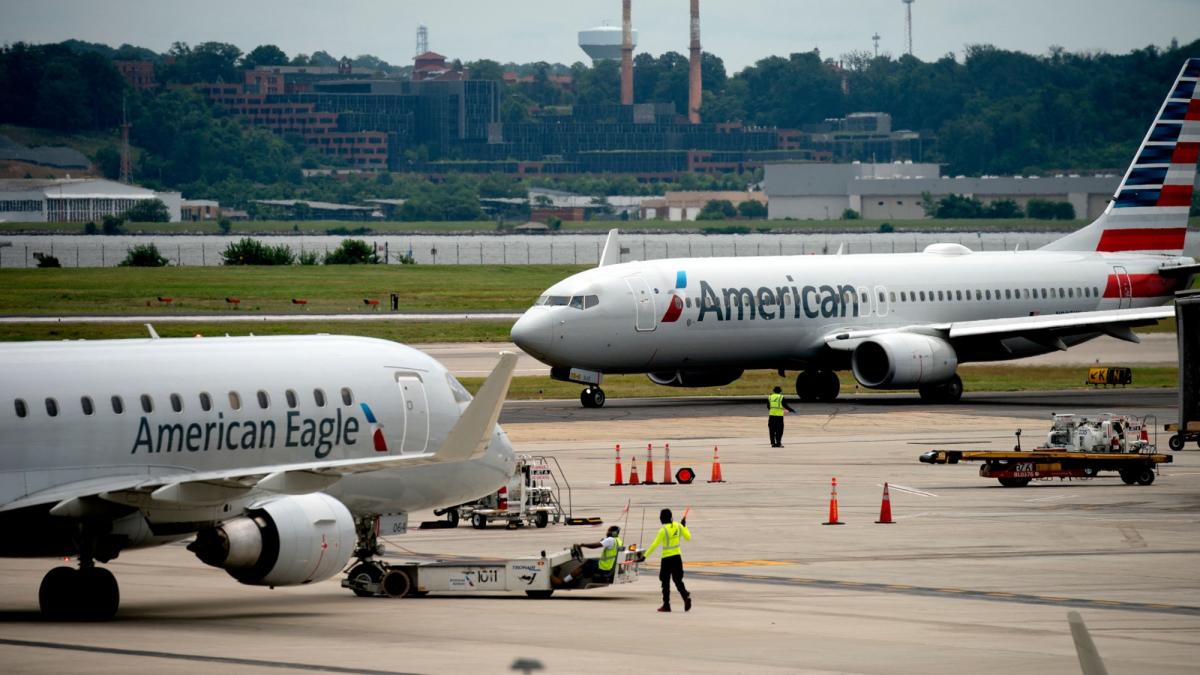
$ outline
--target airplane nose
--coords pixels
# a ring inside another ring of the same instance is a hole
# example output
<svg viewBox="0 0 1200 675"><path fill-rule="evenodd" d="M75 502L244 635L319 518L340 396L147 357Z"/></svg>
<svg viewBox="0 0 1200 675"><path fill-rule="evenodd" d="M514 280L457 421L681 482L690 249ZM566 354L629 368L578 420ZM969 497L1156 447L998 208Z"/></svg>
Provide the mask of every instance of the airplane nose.
<svg viewBox="0 0 1200 675"><path fill-rule="evenodd" d="M535 308L525 312L514 325L511 330L511 336L514 343L524 351L539 359L543 358L549 350L552 343L552 319L544 308Z"/></svg>

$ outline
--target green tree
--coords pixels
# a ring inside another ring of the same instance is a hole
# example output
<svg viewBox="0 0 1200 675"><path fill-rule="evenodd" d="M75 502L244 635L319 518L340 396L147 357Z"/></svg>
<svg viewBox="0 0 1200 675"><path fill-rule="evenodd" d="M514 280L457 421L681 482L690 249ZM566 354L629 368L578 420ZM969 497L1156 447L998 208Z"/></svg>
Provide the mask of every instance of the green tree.
<svg viewBox="0 0 1200 675"><path fill-rule="evenodd" d="M841 218L844 220L857 220L861 218L861 216L859 212L851 208L846 208L842 213Z"/></svg>
<svg viewBox="0 0 1200 675"><path fill-rule="evenodd" d="M1025 215L1021 208L1014 200L1008 199L1003 199L990 202L983 208L983 217L988 218L1006 219L1021 218Z"/></svg>
<svg viewBox="0 0 1200 675"><path fill-rule="evenodd" d="M738 212L730 200L711 200L706 203L697 216L697 220L721 220L734 218Z"/></svg>
<svg viewBox="0 0 1200 675"><path fill-rule="evenodd" d="M465 68L469 71L471 79L503 81L504 69L498 62L488 59L481 59L466 64Z"/></svg>
<svg viewBox="0 0 1200 675"><path fill-rule="evenodd" d="M383 262L373 246L364 241L356 239L344 239L337 248L326 255L324 259L324 264L329 265L378 264Z"/></svg>
<svg viewBox="0 0 1200 675"><path fill-rule="evenodd" d="M737 212L739 216L749 219L762 219L767 217L768 213L768 209L766 205L756 200L746 200L741 202L737 206Z"/></svg>
<svg viewBox="0 0 1200 675"><path fill-rule="evenodd" d="M252 265L257 266L289 265L295 262L296 257L291 248L284 244L273 246L268 245L256 239L247 237L229 244L221 254L223 265L230 266Z"/></svg>
<svg viewBox="0 0 1200 675"><path fill-rule="evenodd" d="M121 155L119 150L115 147L111 145L105 145L97 150L93 158L94 163L104 177L114 181L120 177Z"/></svg>
<svg viewBox="0 0 1200 675"><path fill-rule="evenodd" d="M288 57L280 48L272 44L265 44L257 47L242 57L240 66L245 69L250 69L269 66L283 66L288 64Z"/></svg>
<svg viewBox="0 0 1200 675"><path fill-rule="evenodd" d="M170 218L169 210L165 203L158 199L144 199L137 202L124 213L124 218L131 222L169 222Z"/></svg>
<svg viewBox="0 0 1200 675"><path fill-rule="evenodd" d="M118 265L122 267L162 267L168 264L168 259L162 255L153 243L147 244L139 244L134 246L129 249L126 256Z"/></svg>
<svg viewBox="0 0 1200 675"><path fill-rule="evenodd" d="M103 234L111 236L123 234L124 232L123 228L124 220L123 216L105 215L102 219L102 225L101 230Z"/></svg>

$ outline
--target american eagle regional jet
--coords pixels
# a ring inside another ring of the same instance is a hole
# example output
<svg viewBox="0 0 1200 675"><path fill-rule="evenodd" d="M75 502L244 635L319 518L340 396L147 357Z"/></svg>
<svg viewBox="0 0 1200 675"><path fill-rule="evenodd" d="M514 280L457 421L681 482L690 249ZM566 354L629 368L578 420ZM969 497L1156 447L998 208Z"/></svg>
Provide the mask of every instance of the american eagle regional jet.
<svg viewBox="0 0 1200 675"><path fill-rule="evenodd" d="M188 550L247 585L288 586L323 580L341 571L352 555L359 560L349 573L378 582L384 570L370 560L381 551L376 536L400 531L410 510L453 506L475 499L505 484L516 468L513 450L497 422L517 356L505 353L474 399L440 363L416 350L383 340L334 336L268 337L0 343L0 557L78 556L78 567L60 566L48 571L38 591L42 612L52 618L105 619L116 613L120 594L113 574L95 563L110 561L123 551L196 536Z"/></svg>
<svg viewBox="0 0 1200 675"><path fill-rule="evenodd" d="M1034 251L976 252L956 243L932 244L921 253L673 259L620 263L615 230L611 231L598 267L569 277L549 288L512 328L512 339L523 350L551 366L552 378L587 385L580 397L585 408L604 405L603 375L644 372L656 384L679 387L720 386L737 380L746 369L799 370L795 389L802 400L830 401L837 397L841 385L835 371L849 368L860 385L875 389L918 389L923 400L958 401L963 387L956 370L960 363L1013 359L1067 348L1104 334L1137 343L1133 329L1174 315L1166 304L1200 269L1193 258L1183 255L1200 141L1200 59L1187 60L1105 212L1091 224Z"/></svg>

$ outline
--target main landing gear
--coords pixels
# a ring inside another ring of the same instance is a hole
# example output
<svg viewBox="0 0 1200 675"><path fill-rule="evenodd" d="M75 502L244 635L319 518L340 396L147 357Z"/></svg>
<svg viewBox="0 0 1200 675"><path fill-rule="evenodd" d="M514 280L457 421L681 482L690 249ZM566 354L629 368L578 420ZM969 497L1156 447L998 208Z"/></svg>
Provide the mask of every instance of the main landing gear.
<svg viewBox="0 0 1200 675"><path fill-rule="evenodd" d="M606 399L604 392L599 386L589 386L581 392L580 399L584 408L598 408L603 407Z"/></svg>
<svg viewBox="0 0 1200 675"><path fill-rule="evenodd" d="M798 373L796 380L796 392L802 402L830 402L836 399L840 391L840 381L836 373L830 370L808 370Z"/></svg>
<svg viewBox="0 0 1200 675"><path fill-rule="evenodd" d="M97 556L97 534L86 529L81 537L78 569L66 566L60 566L52 569L44 576L39 589L39 603L41 611L46 618L57 621L102 621L112 619L118 610L120 597L118 584L113 574L106 569L95 565L96 558L106 562L116 557L116 548Z"/></svg>
<svg viewBox="0 0 1200 675"><path fill-rule="evenodd" d="M949 381L935 385L926 385L919 388L920 398L924 401L931 403L955 403L959 401L963 393L963 385L959 376L955 373Z"/></svg>

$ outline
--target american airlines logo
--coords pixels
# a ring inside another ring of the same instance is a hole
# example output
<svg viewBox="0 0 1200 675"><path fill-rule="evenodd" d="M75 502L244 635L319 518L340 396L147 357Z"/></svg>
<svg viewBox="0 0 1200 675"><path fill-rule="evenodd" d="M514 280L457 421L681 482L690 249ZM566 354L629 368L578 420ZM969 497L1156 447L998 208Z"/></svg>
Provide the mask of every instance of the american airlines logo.
<svg viewBox="0 0 1200 675"><path fill-rule="evenodd" d="M328 457L334 446L353 446L357 444L361 430L360 420L338 408L331 417L307 417L296 411L289 411L284 420L260 419L225 420L224 413L218 412L215 420L189 423L160 423L152 425L148 417L143 415L140 419L131 454L136 454L140 450L148 454L181 452L234 451L275 449L280 440L283 448L311 448L316 459ZM378 423L367 404L360 404L372 429L373 443L377 452L387 452L388 448L382 432L383 425Z"/></svg>

